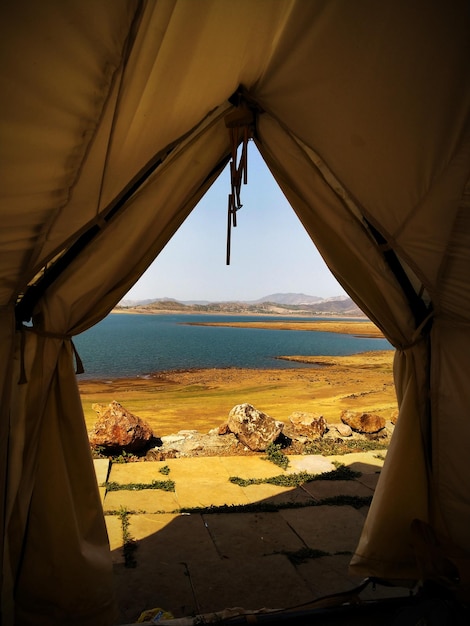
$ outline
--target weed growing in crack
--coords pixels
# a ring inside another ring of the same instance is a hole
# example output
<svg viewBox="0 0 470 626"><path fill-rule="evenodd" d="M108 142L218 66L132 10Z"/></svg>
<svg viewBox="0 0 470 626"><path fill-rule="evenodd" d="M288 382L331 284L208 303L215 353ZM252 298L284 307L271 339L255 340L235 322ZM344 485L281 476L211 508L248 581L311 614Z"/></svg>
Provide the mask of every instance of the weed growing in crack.
<svg viewBox="0 0 470 626"><path fill-rule="evenodd" d="M306 562L307 561L313 559L321 558L326 556L347 555L352 553L345 551L332 553L321 550L308 547L303 547L296 551L285 551L277 552L277 554L281 554L285 555L294 566L296 566Z"/></svg>
<svg viewBox="0 0 470 626"><path fill-rule="evenodd" d="M318 474L312 474L305 471L293 474L281 475L265 478L255 478L245 479L238 477L230 477L229 481L242 487L246 487L250 485L265 484L271 484L288 487L297 487L305 483L318 480L353 480L361 475L360 473L352 470L348 467L343 465L338 465L336 469L331 471Z"/></svg>
<svg viewBox="0 0 470 626"><path fill-rule="evenodd" d="M137 562L135 558L135 552L138 546L136 541L132 537L129 531L130 521L129 519L130 513L125 507L121 506L118 512L118 516L121 522L122 530L124 565L128 568L134 568L137 566Z"/></svg>
<svg viewBox="0 0 470 626"><path fill-rule="evenodd" d="M174 481L170 480L166 480L162 481L152 480L152 483L127 483L107 482L103 485L107 491L116 491L125 490L136 491L150 489L159 489L165 491L175 491L175 485Z"/></svg>

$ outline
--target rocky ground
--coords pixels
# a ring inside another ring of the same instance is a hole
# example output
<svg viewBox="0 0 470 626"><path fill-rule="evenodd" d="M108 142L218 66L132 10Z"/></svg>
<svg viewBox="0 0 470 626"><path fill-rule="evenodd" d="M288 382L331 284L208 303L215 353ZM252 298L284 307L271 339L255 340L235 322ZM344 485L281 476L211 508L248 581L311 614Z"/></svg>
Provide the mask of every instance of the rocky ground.
<svg viewBox="0 0 470 626"><path fill-rule="evenodd" d="M276 455L321 454L327 455L381 448L387 448L396 418L391 422L376 414L346 411L338 424L327 424L323 416L310 413L295 412L290 416L287 424L276 420L248 404L237 405L231 411L226 422L206 433L185 429L169 435L156 436L148 424L115 401L107 405L93 405L98 417L95 427L89 431L90 444L95 457L108 457L126 461L157 461L185 457L230 456L244 456L261 454Z"/></svg>

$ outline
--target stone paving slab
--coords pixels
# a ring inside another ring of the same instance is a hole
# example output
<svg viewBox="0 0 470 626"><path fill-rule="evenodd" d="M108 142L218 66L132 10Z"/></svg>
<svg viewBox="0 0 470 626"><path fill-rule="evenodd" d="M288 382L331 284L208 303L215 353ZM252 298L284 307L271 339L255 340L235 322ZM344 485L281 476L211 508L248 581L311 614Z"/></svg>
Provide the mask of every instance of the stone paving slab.
<svg viewBox="0 0 470 626"><path fill-rule="evenodd" d="M303 484L304 489L312 496L316 499L321 500L327 498L344 495L351 496L357 496L361 497L373 495L373 489L372 489L356 480L337 480L339 481L318 480Z"/></svg>
<svg viewBox="0 0 470 626"><path fill-rule="evenodd" d="M182 478L176 482L176 497L180 508L192 508L216 506L246 505L250 502L242 489L227 480L220 482L214 480L213 482L205 481L186 482Z"/></svg>
<svg viewBox="0 0 470 626"><path fill-rule="evenodd" d="M123 559L117 556L117 551L122 548L123 543L122 532L122 525L120 520L118 516L112 515L105 515L105 520L109 543L111 552L114 560L119 561Z"/></svg>
<svg viewBox="0 0 470 626"><path fill-rule="evenodd" d="M267 513L221 514L209 514L203 515L203 519L220 557L226 559L238 559L242 554L244 558L270 555L278 553L296 551L304 547L303 543L284 519L276 513Z"/></svg>
<svg viewBox="0 0 470 626"><path fill-rule="evenodd" d="M229 475L220 457L193 457L189 458L169 459L162 464L168 466L170 470L169 477L176 481L181 477L185 478L189 477L193 481L197 481L203 479L214 481L219 481L226 478L228 479Z"/></svg>
<svg viewBox="0 0 470 626"><path fill-rule="evenodd" d="M113 463L110 470L109 477L109 482L116 482L120 484L135 483L150 483L154 480L165 480L172 477L162 474L159 470L167 464L160 462L136 462L134 463Z"/></svg>
<svg viewBox="0 0 470 626"><path fill-rule="evenodd" d="M326 595L348 591L353 589L360 585L363 579L350 573L348 568L352 556L346 555L338 555L336 556L327 556L314 559L308 559L298 565L297 569L300 575L310 587L314 596L319 598ZM378 585L367 587L360 595L361 600L376 600L380 598L384 598L403 597L406 593L403 588L397 587L389 587Z"/></svg>
<svg viewBox="0 0 470 626"><path fill-rule="evenodd" d="M250 485L247 487L241 487L251 502L261 505L266 504L267 506L274 505L278 506L282 504L296 504L300 506L305 506L316 503L314 499L304 488L304 485L297 487L282 487L278 485L260 484L262 485Z"/></svg>
<svg viewBox="0 0 470 626"><path fill-rule="evenodd" d="M158 607L170 612L176 617L194 615L198 613L197 607L191 585L191 581L188 576L185 563L178 561L170 562L162 566L155 554L148 553L144 554L138 553L138 565L134 568L125 568L123 564L114 565L114 571L115 593L118 604L119 612L116 624L134 624L144 611Z"/></svg>
<svg viewBox="0 0 470 626"><path fill-rule="evenodd" d="M101 504L104 505L104 501L106 496L106 488L104 487L98 487L100 496Z"/></svg>
<svg viewBox="0 0 470 626"><path fill-rule="evenodd" d="M360 472L364 474L370 474L381 470L385 459L377 457L386 457L386 450L380 450L378 451L372 451L356 453L352 453L343 455L336 455L325 457L330 460L347 466L354 471Z"/></svg>
<svg viewBox="0 0 470 626"><path fill-rule="evenodd" d="M171 513L176 511L180 508L180 504L174 492L169 492L156 489L145 489L136 491L126 490L112 491L107 493L104 500L103 508L105 513L115 511L119 511L122 506L130 512L160 513L159 512Z"/></svg>
<svg viewBox="0 0 470 626"><path fill-rule="evenodd" d="M247 456L245 457L220 457L220 461L229 476L237 476L243 478L269 478L278 475L284 471L278 466L269 461L265 460L259 456Z"/></svg>
<svg viewBox="0 0 470 626"><path fill-rule="evenodd" d="M336 468L330 459L321 455L289 455L289 466L286 471L289 473L294 473L305 472L313 474L319 474L332 471Z"/></svg>
<svg viewBox="0 0 470 626"><path fill-rule="evenodd" d="M254 610L264 607L276 609L300 604L311 600L311 592L305 582L287 558L283 554L259 557L245 557L242 562L238 559L225 559L216 561L208 560L199 567L194 564L190 564L191 577L200 612L205 613L237 606Z"/></svg>
<svg viewBox="0 0 470 626"><path fill-rule="evenodd" d="M109 459L94 459L93 462L94 467L98 485L101 485L107 481L110 468L110 463Z"/></svg>
<svg viewBox="0 0 470 626"><path fill-rule="evenodd" d="M357 545L365 519L362 514L350 506L321 506L304 508L302 509L283 509L278 512L299 536L308 547L332 553L347 551L353 552Z"/></svg>
<svg viewBox="0 0 470 626"><path fill-rule="evenodd" d="M282 486L262 483L239 488L245 493L248 501L252 503L266 504L271 505L283 503L291 503L304 504L308 501L312 501L313 505L313 500L306 491L301 488L286 487Z"/></svg>
<svg viewBox="0 0 470 626"><path fill-rule="evenodd" d="M181 514L174 515L162 514L147 515L130 515L129 520L129 530L133 537L141 542L142 551L139 546L138 562L144 554L151 553L159 566L164 568L168 564L176 561L201 560L212 558L217 558L217 551L210 533L205 525L202 517L198 514L193 515Z"/></svg>
<svg viewBox="0 0 470 626"><path fill-rule="evenodd" d="M373 491L375 491L380 476L380 472L372 474L364 474L355 480L356 482L361 484L369 488Z"/></svg>

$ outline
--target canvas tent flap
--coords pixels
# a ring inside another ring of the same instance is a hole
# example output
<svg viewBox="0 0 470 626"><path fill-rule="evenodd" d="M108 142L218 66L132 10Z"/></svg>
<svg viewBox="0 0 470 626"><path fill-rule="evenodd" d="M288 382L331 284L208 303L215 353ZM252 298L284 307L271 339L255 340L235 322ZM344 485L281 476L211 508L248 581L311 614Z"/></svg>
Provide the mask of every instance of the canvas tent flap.
<svg viewBox="0 0 470 626"><path fill-rule="evenodd" d="M468 532L470 497L460 478L466 471L461 441L468 440L470 392L462 376L469 363L469 261L468 178L470 169L470 16L467 2L393 1L214 0L84 0L32 2L2 2L2 74L0 198L0 295L2 367L2 459L9 459L1 479L6 491L2 600L5 624L17 613L26 624L38 618L27 605L30 597L51 623L62 623L80 606L84 623L106 624L112 621L109 558L73 370L69 338L100 320L124 295L161 250L221 170L231 151L224 116L232 107L231 97L240 85L256 110L255 139L268 165L335 276L398 349L394 374L400 405L400 420L354 561L358 571L396 578L417 574L409 527L415 516L431 523L465 554L470 552ZM60 537L41 506L51 474L65 504ZM59 595L47 589L33 590L34 575L48 555L50 568L65 572ZM13 308L30 282L45 288L27 290L25 314L33 313L34 329L14 331ZM83 603L76 586L102 577L103 585ZM74 573L61 563L58 542L67 544ZM22 360L28 372L26 385L17 385ZM69 436L81 441L76 450L69 450Z"/></svg>

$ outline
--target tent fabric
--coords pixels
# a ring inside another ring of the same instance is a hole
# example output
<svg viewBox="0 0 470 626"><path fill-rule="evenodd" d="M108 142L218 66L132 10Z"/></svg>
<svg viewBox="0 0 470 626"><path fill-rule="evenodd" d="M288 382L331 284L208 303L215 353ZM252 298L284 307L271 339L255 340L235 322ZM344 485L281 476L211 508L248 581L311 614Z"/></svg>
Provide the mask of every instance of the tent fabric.
<svg viewBox="0 0 470 626"><path fill-rule="evenodd" d="M224 116L236 106L233 96L242 84L242 96L255 113L254 141L298 216L339 282L397 348L394 373L400 411L397 427L352 566L355 572L390 579L413 579L419 576L410 527L415 517L431 524L468 559L470 502L464 446L470 434L468 384L470 269L469 173L470 169L470 18L467 2L406 1L278 0L82 0L8 1L2 2L2 68L0 206L1 459L2 475L2 617L5 624L112 623L114 618L110 556L73 367L70 338L101 320L133 285L186 218L226 164L231 150Z"/></svg>

